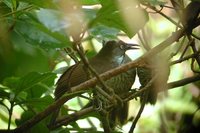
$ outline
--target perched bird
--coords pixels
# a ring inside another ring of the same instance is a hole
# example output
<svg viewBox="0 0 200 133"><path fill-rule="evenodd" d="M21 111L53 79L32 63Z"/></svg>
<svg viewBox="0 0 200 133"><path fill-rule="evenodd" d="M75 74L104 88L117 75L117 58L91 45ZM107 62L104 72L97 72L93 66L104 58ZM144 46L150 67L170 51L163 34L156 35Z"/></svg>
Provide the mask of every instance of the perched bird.
<svg viewBox="0 0 200 133"><path fill-rule="evenodd" d="M133 49L138 49L136 44L129 44L122 41L108 41L103 47L97 55L92 58L89 59L89 64L95 69L98 74L100 74L117 67L121 65L130 61L132 60L124 53L128 50ZM78 62L78 63L72 66L65 71L58 81L57 84L54 95L55 95L55 100L59 99L63 94L69 92L70 88L80 84L88 80L89 78L84 65L82 62ZM131 88L135 80L136 70L137 69L132 69L128 71L120 74L106 81L105 82L106 85L114 90L115 94L117 94L119 97L128 92ZM109 112L109 122L111 127L114 127L116 122L119 122L116 124L125 124L123 123L127 120L128 110L128 103L125 103L123 106L115 107Z"/></svg>

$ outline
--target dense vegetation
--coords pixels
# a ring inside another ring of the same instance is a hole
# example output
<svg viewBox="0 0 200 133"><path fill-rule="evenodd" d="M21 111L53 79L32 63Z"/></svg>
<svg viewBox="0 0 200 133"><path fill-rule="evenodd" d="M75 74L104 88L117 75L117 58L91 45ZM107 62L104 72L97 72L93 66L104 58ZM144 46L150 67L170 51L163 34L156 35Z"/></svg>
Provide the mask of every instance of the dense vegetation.
<svg viewBox="0 0 200 133"><path fill-rule="evenodd" d="M72 131L83 132L103 132L102 124L100 124L101 118L98 114L105 110L99 109L89 108L79 111L89 100L93 99L91 84L95 84L97 82L89 82L73 89L78 90L66 95L62 98L55 102L53 94L56 84L57 78L68 67L72 65L74 61L92 57L97 53L100 48L102 43L111 40L122 40L126 42L136 43L140 45L140 49L136 52L132 51L128 53L134 60L133 62L104 75L107 78L138 66L142 66L149 67L146 60L156 58L159 60L151 63L161 68L157 72L161 80L169 67L171 72L168 76L168 83L164 85L165 91L161 90L157 102L155 106L148 105L144 106L138 97L146 87L141 88L138 84L132 88L137 88L126 100L131 100L130 105L130 118L124 126L116 128L116 132L132 132L135 128L135 132L194 132L200 129L200 113L199 109L200 101L200 68L200 43L199 30L200 20L199 16L200 10L200 1L176 0L68 0L1 0L0 3L0 132L24 132L22 131L42 133L49 132L68 132ZM54 131L50 131L51 127L48 126L51 114L71 96L75 97L64 105L61 110L63 116L67 116L59 122L53 127ZM83 97L76 97L84 92ZM80 51L85 54L81 56Z"/></svg>

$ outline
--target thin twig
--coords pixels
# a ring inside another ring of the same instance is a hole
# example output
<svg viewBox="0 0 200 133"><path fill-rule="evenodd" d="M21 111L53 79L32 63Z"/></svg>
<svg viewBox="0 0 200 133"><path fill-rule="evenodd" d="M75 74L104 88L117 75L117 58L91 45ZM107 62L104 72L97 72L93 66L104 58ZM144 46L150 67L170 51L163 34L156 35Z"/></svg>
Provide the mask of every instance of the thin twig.
<svg viewBox="0 0 200 133"><path fill-rule="evenodd" d="M157 76L154 76L147 84L144 88L141 89L146 90L146 92L144 92L144 99L141 100L142 104L141 102L141 106L133 122L129 131L129 133L133 133L136 125L144 109L145 105L146 102L148 97L149 93L150 90L148 90L149 88L150 87Z"/></svg>
<svg viewBox="0 0 200 133"><path fill-rule="evenodd" d="M78 53L79 54L81 59L86 67L87 68L88 68L90 72L91 72L93 76L95 76L104 90L99 87L97 88L98 90L96 91L99 91L104 97L113 102L116 103L116 100L111 97L115 94L114 93L113 89L112 89L108 87L107 86L104 81L100 78L98 73L96 71L90 64L88 60L83 53L84 52L79 49L81 49L80 44L75 44L75 48ZM111 96L105 91L108 90L111 94ZM80 46L78 47L76 47L76 46Z"/></svg>
<svg viewBox="0 0 200 133"><path fill-rule="evenodd" d="M190 46L191 46L194 53L197 53L196 45L195 44L195 40L190 36L188 36L188 38L190 42ZM196 56L195 58L199 66L200 66L200 56Z"/></svg>
<svg viewBox="0 0 200 133"><path fill-rule="evenodd" d="M79 61L76 57L74 52L71 48L67 47L68 48L64 48L65 52L72 58L70 59L73 59L75 63L78 63Z"/></svg>
<svg viewBox="0 0 200 133"><path fill-rule="evenodd" d="M185 37L181 40L180 45L179 47L178 45L178 48L175 53L172 53L170 57L171 58L176 55L177 55L179 51L180 51L182 47L186 37L184 36Z"/></svg>
<svg viewBox="0 0 200 133"><path fill-rule="evenodd" d="M174 65L175 64L180 63L187 60L191 58L193 58L199 55L200 54L200 50L195 53L184 57L177 60L171 62L170 65Z"/></svg>
<svg viewBox="0 0 200 133"><path fill-rule="evenodd" d="M0 19L4 18L17 13L23 11L34 9L35 8L31 5L29 6L24 8L20 10L18 10L11 12L8 13L0 16Z"/></svg>
<svg viewBox="0 0 200 133"><path fill-rule="evenodd" d="M184 79L172 82L171 82L167 84L168 88L168 89L172 89L178 87L183 86L187 84L195 82L200 80L200 75L198 74L195 75L191 77L185 78ZM162 91L161 89L160 91Z"/></svg>
<svg viewBox="0 0 200 133"><path fill-rule="evenodd" d="M51 126L51 129L55 129L63 125L67 125L71 122L75 121L81 118L85 115L94 111L95 111L93 107L92 106L87 108L86 108L76 112L68 115L64 117L62 117L62 118L57 120L54 125Z"/></svg>

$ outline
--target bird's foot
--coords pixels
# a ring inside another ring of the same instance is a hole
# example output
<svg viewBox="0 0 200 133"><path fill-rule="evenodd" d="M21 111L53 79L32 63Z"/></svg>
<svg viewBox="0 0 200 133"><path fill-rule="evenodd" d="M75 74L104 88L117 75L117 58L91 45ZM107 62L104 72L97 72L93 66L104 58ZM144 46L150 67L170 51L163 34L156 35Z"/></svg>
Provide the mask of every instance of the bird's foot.
<svg viewBox="0 0 200 133"><path fill-rule="evenodd" d="M96 111L100 111L103 110L103 105L102 101L98 100L96 105L95 103L94 106L92 107L94 107Z"/></svg>

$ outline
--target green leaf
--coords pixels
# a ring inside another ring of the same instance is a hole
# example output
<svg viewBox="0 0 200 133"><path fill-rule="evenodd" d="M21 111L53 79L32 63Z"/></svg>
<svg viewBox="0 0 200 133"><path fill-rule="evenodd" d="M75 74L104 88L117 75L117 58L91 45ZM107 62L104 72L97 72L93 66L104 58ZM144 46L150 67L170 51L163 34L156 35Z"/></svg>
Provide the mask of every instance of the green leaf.
<svg viewBox="0 0 200 133"><path fill-rule="evenodd" d="M15 97L24 91L28 91L26 90L30 89L39 83L45 83L43 84L47 83L47 85L54 84L49 82L53 82L56 76L56 74L52 73L47 73L41 74L36 72L32 72L30 73L29 73L23 77L22 78L18 78L14 77L7 78L3 81L3 85L6 86L14 93ZM37 87L36 89L33 91L37 91ZM24 99L24 94L22 96ZM42 92L44 92L43 90Z"/></svg>
<svg viewBox="0 0 200 133"><path fill-rule="evenodd" d="M40 9L40 10L36 12L36 16L37 16L39 22L40 22L46 27L52 31L54 32L58 31L63 32L69 23L67 23L67 21L62 19L64 15L63 14L63 13L56 10L50 9Z"/></svg>
<svg viewBox="0 0 200 133"><path fill-rule="evenodd" d="M93 5L101 3L98 1L100 0L80 0L82 5Z"/></svg>
<svg viewBox="0 0 200 133"><path fill-rule="evenodd" d="M56 6L54 2L52 1L54 0L18 0L20 1L35 5L36 6L44 8L55 8Z"/></svg>
<svg viewBox="0 0 200 133"><path fill-rule="evenodd" d="M15 29L17 32L19 34L29 43L33 45L38 45L43 48L46 49L59 48L67 46L70 42L68 36L64 35L59 32L55 31L53 31L45 26L39 22L37 21L39 20L33 20L38 18L35 18L30 14L28 15L30 16L22 17L20 21L17 21L15 28Z"/></svg>
<svg viewBox="0 0 200 133"><path fill-rule="evenodd" d="M32 72L26 75L20 79L19 85L17 89L17 92L21 92L20 91L28 89L32 87L38 83L44 82L50 79L52 80L52 79L54 80L56 76L54 73L47 73L41 74L37 72Z"/></svg>
<svg viewBox="0 0 200 133"><path fill-rule="evenodd" d="M117 34L121 31L118 29L114 28L99 24L93 27L89 30L91 35L95 37L96 38L100 39L101 40L105 40L105 41L117 39Z"/></svg>
<svg viewBox="0 0 200 133"><path fill-rule="evenodd" d="M6 87L5 87L0 84L0 98L4 99L8 99L10 94L4 90L8 88Z"/></svg>
<svg viewBox="0 0 200 133"><path fill-rule="evenodd" d="M151 5L156 6L160 5L164 5L168 2L164 2L159 0L141 0L141 2L146 3L146 2L150 4Z"/></svg>
<svg viewBox="0 0 200 133"><path fill-rule="evenodd" d="M31 108L38 112L45 110L43 109L45 108L51 104L52 102L53 104L54 99L50 96L44 96L46 97L38 98L34 98L30 99L20 102L16 103L19 104L29 105L27 106L29 107L33 107Z"/></svg>
<svg viewBox="0 0 200 133"><path fill-rule="evenodd" d="M9 6L10 4L11 6L11 3L7 1L3 1L5 2L0 2L0 15L3 15L11 12L11 10Z"/></svg>
<svg viewBox="0 0 200 133"><path fill-rule="evenodd" d="M131 7L132 5L125 7L125 11L130 14L135 14L131 11L138 12L145 14L144 16L142 15L136 15L136 16L133 22L126 22L126 21L122 15L123 14L122 10L118 8L118 2L114 0L107 0L109 1L102 0L101 3L102 7L96 15L96 18L92 21L91 21L89 26L91 27L99 23L100 23L109 27L111 27L124 31L130 38L134 36L141 28L143 28L146 23L148 19L148 16L146 11L140 8L132 7ZM131 25L127 25L131 23L133 25L129 26Z"/></svg>
<svg viewBox="0 0 200 133"><path fill-rule="evenodd" d="M43 84L36 84L36 85L32 87L26 91L28 95L27 94L27 99L38 98L39 98L48 91L48 88Z"/></svg>
<svg viewBox="0 0 200 133"><path fill-rule="evenodd" d="M5 79L4 78L3 85L7 87L8 87L10 91L14 92L17 87L19 86L20 78L18 77L9 77Z"/></svg>

